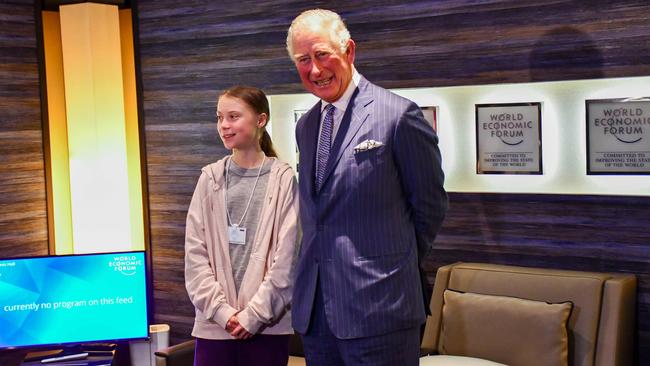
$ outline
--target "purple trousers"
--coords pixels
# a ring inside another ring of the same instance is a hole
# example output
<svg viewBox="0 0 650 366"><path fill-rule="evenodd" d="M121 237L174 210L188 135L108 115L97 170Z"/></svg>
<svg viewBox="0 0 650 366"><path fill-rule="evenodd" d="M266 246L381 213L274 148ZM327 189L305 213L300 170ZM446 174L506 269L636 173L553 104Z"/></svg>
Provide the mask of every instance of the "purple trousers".
<svg viewBox="0 0 650 366"><path fill-rule="evenodd" d="M194 365L197 366L286 366L288 362L289 335L268 335L258 334L247 340L213 340L197 338L196 343Z"/></svg>

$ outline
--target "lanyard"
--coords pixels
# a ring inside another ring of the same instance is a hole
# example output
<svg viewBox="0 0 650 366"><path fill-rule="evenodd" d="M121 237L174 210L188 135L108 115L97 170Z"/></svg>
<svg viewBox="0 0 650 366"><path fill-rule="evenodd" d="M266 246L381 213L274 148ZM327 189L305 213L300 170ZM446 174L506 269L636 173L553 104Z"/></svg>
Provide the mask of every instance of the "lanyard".
<svg viewBox="0 0 650 366"><path fill-rule="evenodd" d="M229 227L231 225L236 227L240 227L246 215L253 197L255 189L257 184L263 167L266 159L266 155L265 154L263 160L259 168L255 182L250 194L248 201L243 214L241 218L237 224L232 224L233 220L231 219L230 214L228 208L228 174L230 167L231 159L229 158L227 162L226 170L225 175L226 181L225 194L226 214L227 212L228 223Z"/></svg>

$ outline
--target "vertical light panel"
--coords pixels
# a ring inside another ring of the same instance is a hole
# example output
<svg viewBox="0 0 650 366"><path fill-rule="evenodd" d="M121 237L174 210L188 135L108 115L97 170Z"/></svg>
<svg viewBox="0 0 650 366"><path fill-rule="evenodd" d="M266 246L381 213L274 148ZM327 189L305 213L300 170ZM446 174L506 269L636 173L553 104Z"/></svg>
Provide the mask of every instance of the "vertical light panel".
<svg viewBox="0 0 650 366"><path fill-rule="evenodd" d="M145 237L144 230L143 199L140 145L140 140L138 120L135 62L132 25L132 14L130 9L119 10L121 51L124 98L127 156L128 170L130 214L131 232L131 250L144 250Z"/></svg>
<svg viewBox="0 0 650 366"><path fill-rule="evenodd" d="M69 254L73 252L72 221L71 217L69 167L65 102L65 94L62 58L59 12L45 11L42 13L44 50L47 92L48 118L48 129L47 134L49 143L47 168L48 172L48 209L50 213L48 217L50 252L56 254Z"/></svg>
<svg viewBox="0 0 650 366"><path fill-rule="evenodd" d="M60 14L67 121L72 227L75 253L130 250L132 239L129 191L127 151L119 19L117 6L88 3L60 6Z"/></svg>

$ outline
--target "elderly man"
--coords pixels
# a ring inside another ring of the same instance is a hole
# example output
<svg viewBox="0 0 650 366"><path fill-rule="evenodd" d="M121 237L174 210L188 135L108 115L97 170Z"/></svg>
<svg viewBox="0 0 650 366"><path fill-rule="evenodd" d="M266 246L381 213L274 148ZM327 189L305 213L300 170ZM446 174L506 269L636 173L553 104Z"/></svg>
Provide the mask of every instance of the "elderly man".
<svg viewBox="0 0 650 366"><path fill-rule="evenodd" d="M443 175L436 135L416 104L371 83L361 76L354 67L355 44L339 15L327 10L317 9L304 12L293 21L287 35L287 48L305 88L321 100L298 121L296 137L300 153L300 216L303 232L302 244L297 266L292 309L293 328L302 335L308 365L417 365L419 354L419 329L425 318L422 277L419 265L433 243L447 208L447 196L443 186Z"/></svg>

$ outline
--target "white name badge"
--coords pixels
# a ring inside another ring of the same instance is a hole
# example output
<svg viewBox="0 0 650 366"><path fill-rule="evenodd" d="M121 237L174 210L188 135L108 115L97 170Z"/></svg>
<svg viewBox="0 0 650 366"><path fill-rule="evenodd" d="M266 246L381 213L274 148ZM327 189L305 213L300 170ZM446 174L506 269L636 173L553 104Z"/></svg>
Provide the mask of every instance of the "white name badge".
<svg viewBox="0 0 650 366"><path fill-rule="evenodd" d="M246 242L246 228L237 226L238 225L230 225L228 228L229 239L229 243L234 244L240 245L244 245Z"/></svg>

